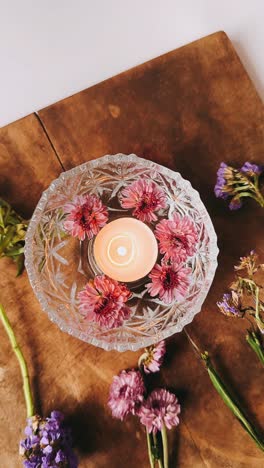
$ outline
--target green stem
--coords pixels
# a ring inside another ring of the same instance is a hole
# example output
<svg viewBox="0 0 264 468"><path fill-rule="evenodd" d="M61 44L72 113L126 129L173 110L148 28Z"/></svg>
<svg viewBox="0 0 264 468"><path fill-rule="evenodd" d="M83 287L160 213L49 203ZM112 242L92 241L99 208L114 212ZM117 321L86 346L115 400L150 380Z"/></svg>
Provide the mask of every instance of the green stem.
<svg viewBox="0 0 264 468"><path fill-rule="evenodd" d="M256 305L256 319L258 320L260 319L259 314L259 289L260 288L256 287L255 295Z"/></svg>
<svg viewBox="0 0 264 468"><path fill-rule="evenodd" d="M158 461L158 464L159 468L164 468L162 459L160 457L160 448L158 442L157 436L154 432L153 434L153 440L156 448L157 454L158 452L158 457L159 457L157 461Z"/></svg>
<svg viewBox="0 0 264 468"><path fill-rule="evenodd" d="M31 391L29 378L27 365L24 358L23 354L16 340L16 338L10 323L2 305L0 303L0 317L2 321L4 327L6 331L12 346L12 348L15 353L18 360L20 366L23 383L23 388L27 411L27 417L30 417L34 415L34 408L32 395Z"/></svg>
<svg viewBox="0 0 264 468"><path fill-rule="evenodd" d="M256 331L253 331L249 330L246 336L246 340L253 351L255 352L264 367L264 350L255 332Z"/></svg>
<svg viewBox="0 0 264 468"><path fill-rule="evenodd" d="M168 468L169 466L169 462L168 447L168 443L166 426L164 424L161 431L163 447L163 456L164 468Z"/></svg>
<svg viewBox="0 0 264 468"><path fill-rule="evenodd" d="M258 179L257 182L255 186L255 191L257 196L257 200L261 207L264 207L264 197L260 191L259 186Z"/></svg>
<svg viewBox="0 0 264 468"><path fill-rule="evenodd" d="M150 465L151 468L154 468L154 458L152 452L152 445L151 436L148 432L146 427L147 446L148 448L148 453Z"/></svg>

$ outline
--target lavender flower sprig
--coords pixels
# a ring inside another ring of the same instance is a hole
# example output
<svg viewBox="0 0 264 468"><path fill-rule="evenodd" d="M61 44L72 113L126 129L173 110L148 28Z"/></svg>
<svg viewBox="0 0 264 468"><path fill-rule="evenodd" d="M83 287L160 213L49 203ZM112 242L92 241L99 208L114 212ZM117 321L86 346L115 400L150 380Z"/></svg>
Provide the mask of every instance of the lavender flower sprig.
<svg viewBox="0 0 264 468"><path fill-rule="evenodd" d="M25 431L26 438L21 440L19 451L23 458L23 462L24 468L47 468L52 466L54 468L77 468L78 462L76 457L72 449L71 433L69 428L64 425L64 416L59 411L52 411L50 417L46 418L42 418L35 413L27 365L21 349L18 344L11 325L2 305L0 303L0 318L6 331L20 366L23 382L24 395L27 409L27 424Z"/></svg>
<svg viewBox="0 0 264 468"><path fill-rule="evenodd" d="M20 275L22 273L24 266L24 252L25 236L28 224L29 223L21 218L12 208L8 203L1 199L0 200L0 258L5 256L12 258L16 262L17 266L17 275Z"/></svg>
<svg viewBox="0 0 264 468"><path fill-rule="evenodd" d="M257 254L252 250L249 255L245 257L241 257L239 264L235 266L236 278L231 285L229 292L224 294L223 299L217 303L219 310L225 315L235 318L245 318L250 321L251 327L246 334L246 340L252 349L257 355L264 366L264 302L262 298L264 287L258 283L256 277L259 271L264 270L264 265L259 263Z"/></svg>
<svg viewBox="0 0 264 468"><path fill-rule="evenodd" d="M189 341L200 358L205 366L208 373L210 379L214 387L228 408L229 408L245 430L254 441L260 450L264 451L264 439L249 420L244 412L240 406L239 402L232 395L228 389L226 385L213 365L210 357L207 351L202 353L185 328L184 330L186 335Z"/></svg>
<svg viewBox="0 0 264 468"><path fill-rule="evenodd" d="M260 190L259 179L260 175L264 172L264 166L261 166L247 162L239 169L236 169L222 162L217 172L217 180L214 191L217 198L229 199L229 207L232 211L241 208L243 198L252 198L262 207L264 207L264 197Z"/></svg>

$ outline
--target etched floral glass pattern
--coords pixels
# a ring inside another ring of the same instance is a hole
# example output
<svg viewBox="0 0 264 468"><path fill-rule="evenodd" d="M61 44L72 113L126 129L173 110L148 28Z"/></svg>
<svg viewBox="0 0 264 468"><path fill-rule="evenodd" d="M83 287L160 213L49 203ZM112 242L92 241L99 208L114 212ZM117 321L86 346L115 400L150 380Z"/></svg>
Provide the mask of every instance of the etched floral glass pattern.
<svg viewBox="0 0 264 468"><path fill-rule="evenodd" d="M212 282L216 268L218 251L215 232L209 216L198 194L181 175L155 163L139 158L135 155L119 155L107 156L88 162L61 174L43 194L35 210L27 232L25 252L27 272L33 289L43 309L52 321L58 325L60 329L84 341L108 350L115 349L119 351L134 350L150 345L182 330L185 325L189 323L200 310ZM157 298L151 298L142 285L133 289L133 295L128 304L132 310L131 316L121 327L109 330L101 329L98 324L87 321L79 313L77 295L89 279L93 278L97 272L92 253L92 241L82 242L66 233L63 227L64 214L63 206L77 195L90 194L97 194L109 209L109 221L122 216L132 216L129 212L121 208L118 198L121 189L141 177L153 180L164 190L168 198L168 208L159 216L159 220L170 215L175 211L190 216L194 223L199 234L197 250L194 256L187 261L192 271L191 283L187 294L183 301L167 306Z"/></svg>

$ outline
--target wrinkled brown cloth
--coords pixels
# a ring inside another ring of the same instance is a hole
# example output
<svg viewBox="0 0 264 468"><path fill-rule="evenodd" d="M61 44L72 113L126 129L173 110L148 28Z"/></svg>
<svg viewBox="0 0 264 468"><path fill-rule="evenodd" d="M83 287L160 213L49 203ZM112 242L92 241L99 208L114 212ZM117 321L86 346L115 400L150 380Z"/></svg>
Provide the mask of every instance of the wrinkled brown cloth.
<svg viewBox="0 0 264 468"><path fill-rule="evenodd" d="M227 36L221 31L144 64L40 111L39 116L31 115L0 130L0 195L10 202L25 216L30 216L42 192L61 171L102 155L132 152L178 171L198 190L212 218L219 240L219 266L214 283L203 308L188 329L201 348L210 351L219 370L240 398L252 420L263 427L264 413L263 395L264 370L244 340L245 323L229 320L218 313L215 304L231 281L233 265L254 247L264 256L263 225L264 211L251 201L240 211L231 213L223 201L214 199L213 189L217 169L222 159L240 167L246 160L264 163L264 117L263 106ZM72 426L80 459L80 467L95 468L148 468L148 462L144 430L136 419L129 418L123 423L112 419L106 405L111 377L122 369L136 365L139 353L105 352L62 333L43 313L30 287L26 273L17 279L15 266L7 259L0 262L0 300L4 305L29 365L35 398L39 409L45 416L53 409L63 410ZM225 406L209 382L208 376L182 333L168 339L168 356L161 375L153 377L153 385L165 385L176 392L182 404L181 425L169 434L171 467L194 468L259 468L264 466L264 457ZM25 421L25 408L18 365L4 332L0 326L0 406L0 468L19 468L18 444Z"/></svg>

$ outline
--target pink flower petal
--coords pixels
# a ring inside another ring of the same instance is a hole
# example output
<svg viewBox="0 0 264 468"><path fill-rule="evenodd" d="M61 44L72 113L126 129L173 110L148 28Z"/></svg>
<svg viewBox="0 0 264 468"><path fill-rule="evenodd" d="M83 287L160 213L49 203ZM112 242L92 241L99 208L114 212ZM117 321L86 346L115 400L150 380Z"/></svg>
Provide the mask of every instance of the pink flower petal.
<svg viewBox="0 0 264 468"><path fill-rule="evenodd" d="M108 329L115 328L122 325L124 320L127 320L130 316L131 312L130 308L125 305L127 301L130 297L131 293L125 285L103 275L96 277L85 286L84 290L80 291L78 295L80 312L84 315L87 320L98 323L101 326Z"/></svg>
<svg viewBox="0 0 264 468"><path fill-rule="evenodd" d="M94 195L86 195L84 196L76 196L73 201L68 203L64 206L64 210L67 215L64 222L64 227L73 237L77 237L83 241L86 236L90 239L95 236L108 221L108 213L106 208L98 197Z"/></svg>
<svg viewBox="0 0 264 468"><path fill-rule="evenodd" d="M132 214L138 219L144 222L150 222L158 220L155 212L167 206L167 199L165 194L163 191L155 182L144 179L140 179L134 182L130 185L122 190L121 195L121 206L125 209L130 209L134 208Z"/></svg>
<svg viewBox="0 0 264 468"><path fill-rule="evenodd" d="M161 221L156 227L155 234L159 242L160 252L165 255L165 260L170 260L176 262L182 262L195 253L197 247L198 235L196 227L190 217L186 215L182 217L179 213L174 213L171 219Z"/></svg>

